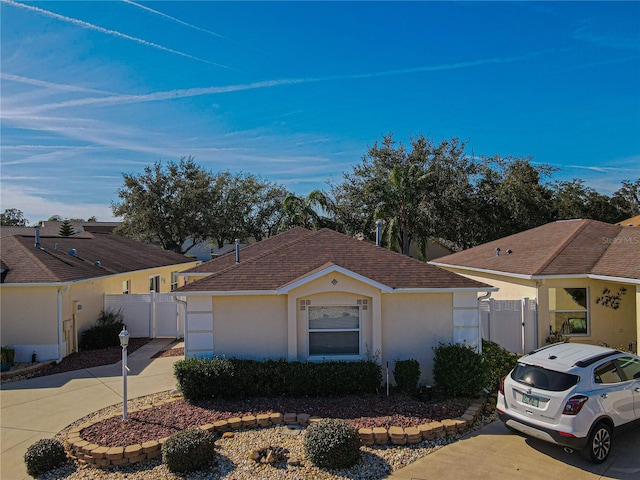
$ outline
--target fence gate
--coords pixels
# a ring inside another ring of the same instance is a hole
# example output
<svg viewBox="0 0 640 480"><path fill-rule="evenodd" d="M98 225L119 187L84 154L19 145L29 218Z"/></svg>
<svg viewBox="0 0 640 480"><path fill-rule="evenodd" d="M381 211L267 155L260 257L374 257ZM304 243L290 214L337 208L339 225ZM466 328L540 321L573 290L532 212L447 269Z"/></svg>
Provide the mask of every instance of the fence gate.
<svg viewBox="0 0 640 480"><path fill-rule="evenodd" d="M490 299L482 301L480 306L483 338L497 343L510 352L522 354L537 348L537 325L536 303L535 299L524 298L519 300L500 300Z"/></svg>
<svg viewBox="0 0 640 480"><path fill-rule="evenodd" d="M184 328L184 309L182 305L174 300L173 296L155 293L137 294L104 295L104 309L121 310L126 327L132 337L139 337L156 338L163 337L178 338L183 336Z"/></svg>

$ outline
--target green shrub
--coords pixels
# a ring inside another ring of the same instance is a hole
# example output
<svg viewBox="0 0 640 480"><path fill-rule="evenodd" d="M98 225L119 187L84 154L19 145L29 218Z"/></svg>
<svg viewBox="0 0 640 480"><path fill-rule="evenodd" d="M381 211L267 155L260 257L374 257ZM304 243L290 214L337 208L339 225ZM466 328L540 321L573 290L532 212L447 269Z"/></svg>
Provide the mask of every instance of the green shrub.
<svg viewBox="0 0 640 480"><path fill-rule="evenodd" d="M380 365L372 361L341 362L289 362L285 360L267 360L262 362L253 360L216 358L210 359L188 358L174 363L174 373L185 398L191 401L213 397L230 399L240 397L263 396L336 396L341 395L375 393L380 387L382 376Z"/></svg>
<svg viewBox="0 0 640 480"><path fill-rule="evenodd" d="M316 423L311 424L307 429L303 441L306 455L318 467L335 469L349 467L357 463L360 459L360 437L355 427L343 420L337 419L324 419Z"/></svg>
<svg viewBox="0 0 640 480"><path fill-rule="evenodd" d="M196 428L190 428L172 435L161 447L163 461L169 470L174 473L191 472L206 467L215 457L214 443L215 439L213 435L203 430Z"/></svg>
<svg viewBox="0 0 640 480"><path fill-rule="evenodd" d="M483 340L482 347L482 356L487 367L487 375L486 388L491 392L497 391L501 379L511 371L516 366L519 356L511 353L504 349L498 344L494 342Z"/></svg>
<svg viewBox="0 0 640 480"><path fill-rule="evenodd" d="M418 388L418 384L421 373L419 362L414 359L410 359L406 360L395 360L394 376L397 387L402 392L412 395L416 393Z"/></svg>
<svg viewBox="0 0 640 480"><path fill-rule="evenodd" d="M203 358L195 358L191 357L174 363L174 374L184 396L188 400L195 400L212 397L219 398L227 398L232 388L232 380L234 376L234 367L230 360L223 358L215 358L211 359Z"/></svg>
<svg viewBox="0 0 640 480"><path fill-rule="evenodd" d="M446 394L454 396L476 396L486 384L487 372L487 367L481 354L476 353L475 349L465 344L440 344L435 349L433 375L437 387L442 389Z"/></svg>
<svg viewBox="0 0 640 480"><path fill-rule="evenodd" d="M11 365L15 364L14 363L15 355L15 348L11 346L4 346L0 347L0 363L7 363Z"/></svg>
<svg viewBox="0 0 640 480"><path fill-rule="evenodd" d="M59 466L67 460L67 456L63 445L59 440L53 439L42 439L29 446L24 456L24 461L29 475L34 476L47 472Z"/></svg>
<svg viewBox="0 0 640 480"><path fill-rule="evenodd" d="M79 344L80 350L92 350L116 346L120 346L119 334L122 330L124 326L124 318L121 310L102 310L95 324L88 329L81 333Z"/></svg>

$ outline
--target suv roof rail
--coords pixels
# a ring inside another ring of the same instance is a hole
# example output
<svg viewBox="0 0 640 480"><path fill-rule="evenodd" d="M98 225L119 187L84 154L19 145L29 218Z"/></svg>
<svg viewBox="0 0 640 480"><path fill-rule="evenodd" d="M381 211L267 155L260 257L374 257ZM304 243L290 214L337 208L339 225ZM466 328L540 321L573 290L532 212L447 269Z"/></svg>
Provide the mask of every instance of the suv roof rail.
<svg viewBox="0 0 640 480"><path fill-rule="evenodd" d="M560 344L569 343L569 341L568 340L565 340L561 341L546 345L533 350L526 354L526 355L530 355L547 349Z"/></svg>
<svg viewBox="0 0 640 480"><path fill-rule="evenodd" d="M613 350L600 354L594 356L577 362L573 365L583 368L589 366L598 361L609 357L617 354L622 352L616 350Z"/></svg>

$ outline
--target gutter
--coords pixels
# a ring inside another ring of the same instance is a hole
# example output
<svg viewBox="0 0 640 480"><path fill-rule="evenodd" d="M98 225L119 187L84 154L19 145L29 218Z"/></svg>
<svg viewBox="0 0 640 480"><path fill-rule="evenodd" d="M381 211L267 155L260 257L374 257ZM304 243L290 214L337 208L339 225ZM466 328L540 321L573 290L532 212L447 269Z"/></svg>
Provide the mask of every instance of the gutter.
<svg viewBox="0 0 640 480"><path fill-rule="evenodd" d="M66 284L63 288L58 290L57 295L57 306L58 328L58 357L56 361L57 364L62 361L62 350L63 330L62 295L70 290L70 285Z"/></svg>

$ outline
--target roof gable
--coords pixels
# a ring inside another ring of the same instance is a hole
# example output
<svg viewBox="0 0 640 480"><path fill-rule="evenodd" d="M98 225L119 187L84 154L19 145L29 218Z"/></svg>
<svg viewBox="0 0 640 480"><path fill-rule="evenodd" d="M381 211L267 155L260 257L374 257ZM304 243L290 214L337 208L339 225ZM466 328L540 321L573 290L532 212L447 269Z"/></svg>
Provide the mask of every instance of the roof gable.
<svg viewBox="0 0 640 480"><path fill-rule="evenodd" d="M620 235L633 236L632 229L593 220L572 220L554 222L490 242L450 255L436 259L431 263L438 265L457 267L523 276L545 276L586 275L605 270L612 276L626 277L640 268L640 260L638 260L638 245L633 246L630 240L624 241L616 240ZM623 260L631 261L631 265L625 265Z"/></svg>
<svg viewBox="0 0 640 480"><path fill-rule="evenodd" d="M224 258L212 260L209 266L214 273L207 277L182 287L179 292L276 291L315 274L333 265L355 277L366 278L368 282L383 285L390 289L404 288L408 289L435 288L439 289L462 288L480 289L489 288L486 284L474 281L401 254L384 249L329 229L312 231L303 230L286 232L283 239L279 235L264 241L264 245L248 254L250 247L242 250L240 263L235 264L235 258L220 270L216 269Z"/></svg>
<svg viewBox="0 0 640 480"><path fill-rule="evenodd" d="M81 237L40 237L40 249L34 247L34 236L10 236L0 238L0 255L7 269L3 283L55 283L81 280L134 271L193 262L193 260L177 253L164 250L158 247L111 234L93 234L87 232ZM70 253L75 249L75 254Z"/></svg>

